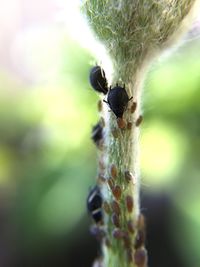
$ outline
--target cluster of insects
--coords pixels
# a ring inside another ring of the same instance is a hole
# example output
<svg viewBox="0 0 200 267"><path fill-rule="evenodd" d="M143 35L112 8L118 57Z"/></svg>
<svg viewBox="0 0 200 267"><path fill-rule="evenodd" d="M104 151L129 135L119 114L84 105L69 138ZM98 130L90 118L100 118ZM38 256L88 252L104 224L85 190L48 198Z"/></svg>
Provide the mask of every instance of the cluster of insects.
<svg viewBox="0 0 200 267"><path fill-rule="evenodd" d="M106 102L110 108L117 118L122 118L124 113L127 108L128 102L133 99L133 97L129 97L126 91L125 87L125 83L123 87L121 87L117 83L115 87L111 87L111 85L108 89L108 83L106 79L104 70L99 66L95 66L91 69L89 77L90 83L93 89L98 92L107 95L107 100L104 100L105 104ZM134 102L132 109L136 108L136 103Z"/></svg>
<svg viewBox="0 0 200 267"><path fill-rule="evenodd" d="M110 109L114 114L116 116L118 128L123 129L127 128L129 131L132 127L132 122L128 121L127 124L123 118L124 112L127 110L128 104L133 98L128 96L125 86L125 83L123 86L119 86L119 84L117 84L113 87L108 87L108 83L106 78L104 70L99 66L95 66L90 70L89 79L90 83L93 89L99 93L101 93L106 96L106 97L107 98L102 101L107 104ZM99 146L99 142L102 138L102 132L99 126L98 128L93 127L92 134L92 138L96 145ZM134 113L137 107L137 103L136 102L132 102L130 109L130 113ZM143 119L142 115L141 115L136 119L135 124L137 128L141 123ZM98 110L101 111L102 107L102 103L101 99L98 103ZM117 137L117 131L113 132L113 137ZM99 130L98 132L96 131Z"/></svg>
<svg viewBox="0 0 200 267"><path fill-rule="evenodd" d="M110 168L110 179L103 179L100 176L101 182L106 183L109 189L113 196L113 200L110 202L103 200L99 186L97 185L90 190L87 200L87 208L90 215L93 220L94 224L91 228L91 233L99 240L103 241L109 248L112 244L110 240L113 238L117 242L121 242L126 252L128 261L132 261L134 260L137 266L143 266L147 259L146 250L144 249L145 237L145 225L144 218L142 214L140 214L136 223L129 219L125 221L122 215L121 203L125 205L127 213L130 214L133 212L134 202L132 196L126 193L124 194L122 189L117 183L118 171L115 165L111 163ZM104 227L103 216L106 213L111 219L112 225L112 232L110 237L110 231ZM134 182L134 176L128 171L124 171L124 182L127 183ZM132 240L131 235L135 236L135 242L133 245ZM133 252L133 247L134 249L134 255Z"/></svg>
<svg viewBox="0 0 200 267"><path fill-rule="evenodd" d="M134 201L132 195L129 195L117 182L120 175L115 164L111 164L109 177L105 178L103 174L99 174L96 186L91 189L87 198L87 209L93 221L93 225L91 228L91 232L98 240L102 240L107 246L111 246L112 244L111 240L115 240L115 242L122 242L127 255L127 259L130 261L134 261L138 267L143 266L146 261L146 252L144 248L145 237L144 218L140 215L137 222L133 222L130 218L126 221L122 213L122 209L121 205L126 208L127 216L131 218L134 206ZM108 83L103 69L99 66L95 66L90 70L89 79L91 85L94 90L104 95L107 98L98 102L98 110L101 111L103 102L105 102L114 114L117 120L118 129L126 129L128 130L132 128L132 123L124 121L123 116L128 107L128 103L134 98L128 96L125 85L121 86L117 84L113 87L108 87ZM104 129L105 123L102 117L97 124L92 129L91 137L96 146L101 150L104 138ZM112 195L112 200L108 201L104 200L99 185L103 183L107 186L109 191ZM132 182L134 185L134 176L128 171L124 171L124 184ZM112 229L107 229L104 225L104 215L107 214L112 224ZM130 109L130 113L134 113L137 107L137 102L132 102ZM140 115L135 122L135 126L137 127L141 124L143 117ZM99 169L104 171L104 166L100 157L99 164ZM111 132L116 139L118 136L118 130L116 129ZM132 240L136 242L133 244ZM134 235L137 238L133 238ZM133 247L134 249L134 255L133 252Z"/></svg>

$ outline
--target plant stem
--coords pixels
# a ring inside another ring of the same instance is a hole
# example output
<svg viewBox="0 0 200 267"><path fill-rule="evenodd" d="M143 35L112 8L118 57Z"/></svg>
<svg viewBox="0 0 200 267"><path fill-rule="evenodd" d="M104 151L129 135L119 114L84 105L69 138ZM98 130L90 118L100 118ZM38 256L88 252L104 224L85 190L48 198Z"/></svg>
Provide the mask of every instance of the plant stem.
<svg viewBox="0 0 200 267"><path fill-rule="evenodd" d="M106 237L103 242L102 249L104 252L104 266L109 267L120 267L139 266L134 263L134 254L137 248L143 252L142 266L146 266L147 259L143 241L138 248L134 247L136 236L138 236L138 220L140 212L139 192L140 190L139 157L139 126L135 125L137 120L141 114L141 99L140 94L143 81L139 75L133 77L131 81L125 74L124 78L116 76L112 83L113 85L119 80L126 85L126 90L129 96L129 97L133 96L125 113L123 119L126 124L126 128L120 129L117 123L116 116L110 111L105 103L102 114L105 120L104 135L104 144L103 149L100 154L100 165L99 172L100 176L105 178L107 182L98 181L100 187L102 192L104 201L109 204L110 210L108 214L105 211L104 220L104 225L103 227L106 232ZM119 225L113 222L113 217L116 213L115 209L112 206L114 201L118 203L120 210L119 215L117 214ZM121 190L121 195L119 199L116 199L114 192L117 185ZM131 211L128 210L127 203L127 198L133 199L133 207ZM116 169L117 173L116 177L113 177L112 172L113 165ZM122 236L117 238L114 231L121 231ZM136 105L135 111L131 110L132 104ZM128 224L132 225L133 229L131 232ZM112 186L109 185L108 181L112 181ZM130 180L126 178L129 173L130 177ZM109 246L106 245L109 241ZM144 229L139 230L144 231Z"/></svg>
<svg viewBox="0 0 200 267"><path fill-rule="evenodd" d="M190 0L173 1L165 0L160 1L154 0L86 0L83 6L83 10L87 15L90 25L99 39L103 42L106 48L113 66L113 73L111 77L107 77L110 84L113 88L117 82L122 88L124 84L129 97L134 96L123 116L123 127L121 127L113 112L109 112L107 104L103 105L102 115L104 122L104 143L99 155L99 173L97 182L101 190L104 203L104 220L103 225L97 226L106 233L102 241L102 245L103 257L100 262L105 267L145 267L147 264L147 255L144 245L144 220L140 213L140 207L139 194L140 188L139 155L139 124L141 121L141 102L144 79L152 58L162 49L172 43L176 36L184 32L186 23L193 14L194 9L200 1ZM105 71L107 70L102 66Z"/></svg>

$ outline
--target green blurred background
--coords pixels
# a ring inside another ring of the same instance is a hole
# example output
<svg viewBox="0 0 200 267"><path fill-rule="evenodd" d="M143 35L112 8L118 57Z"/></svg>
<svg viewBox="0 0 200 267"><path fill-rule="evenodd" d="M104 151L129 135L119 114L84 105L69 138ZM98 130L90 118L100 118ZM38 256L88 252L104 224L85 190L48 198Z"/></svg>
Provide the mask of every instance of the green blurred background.
<svg viewBox="0 0 200 267"><path fill-rule="evenodd" d="M0 79L0 267L67 266L72 267L89 266L97 253L94 248L94 240L89 238L89 221L86 210L85 202L89 187L94 184L96 173L96 149L90 139L91 128L98 119L97 105L98 95L92 91L88 82L88 73L95 59L89 51L83 48L71 36L58 19L54 24L52 13L54 5L50 6L47 13L45 8L51 1L45 0L44 11L37 2L35 12L23 7L23 12L17 17L20 21L18 29L12 27L12 35L7 24L0 28L4 45L0 46L1 55ZM148 245L150 252L150 267L165 266L172 266L187 267L200 267L200 169L199 165L200 153L200 60L199 56L200 40L196 39L184 43L170 54L166 55L153 64L146 80L143 96L143 104L144 122L141 130L142 196L142 211L147 213L147 224L150 220ZM166 257L172 258L170 264L165 265L165 259L159 257L159 250L166 251ZM164 222L159 231L152 232L151 226L154 227L163 217ZM167 243L173 251L171 255L166 246L166 235L169 240ZM15 1L21 12L23 1ZM160 237L160 243L155 244L155 235ZM25 16L29 10L29 18Z"/></svg>

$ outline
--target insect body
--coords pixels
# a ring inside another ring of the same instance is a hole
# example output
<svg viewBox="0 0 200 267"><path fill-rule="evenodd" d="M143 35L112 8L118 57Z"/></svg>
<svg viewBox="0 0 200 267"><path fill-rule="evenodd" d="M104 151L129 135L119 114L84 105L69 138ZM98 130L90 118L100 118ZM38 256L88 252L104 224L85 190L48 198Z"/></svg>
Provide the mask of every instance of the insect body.
<svg viewBox="0 0 200 267"><path fill-rule="evenodd" d="M96 185L90 192L87 199L87 208L93 219L96 223L98 223L102 221L102 197L99 189Z"/></svg>
<svg viewBox="0 0 200 267"><path fill-rule="evenodd" d="M143 120L143 116L141 114L137 119L135 123L136 127L140 126L140 124L141 124Z"/></svg>
<svg viewBox="0 0 200 267"><path fill-rule="evenodd" d="M101 124L100 122L96 124L92 129L92 133L91 137L95 144L98 146L100 145L102 140L103 140L103 129Z"/></svg>
<svg viewBox="0 0 200 267"><path fill-rule="evenodd" d="M110 88L107 99L107 101L103 100L109 105L110 108L116 116L118 118L122 118L123 116L123 114L127 107L128 103L132 98L133 97L129 98L127 93L125 89L125 85L124 87L118 86L118 83L115 88Z"/></svg>
<svg viewBox="0 0 200 267"><path fill-rule="evenodd" d="M106 94L107 94L108 90L107 81L106 79L104 70L99 66L95 66L91 69L89 77L90 83L94 90L95 90L101 93Z"/></svg>
<svg viewBox="0 0 200 267"><path fill-rule="evenodd" d="M133 205L134 205L132 196L128 195L125 200L126 202L127 209L129 213L131 213L133 209Z"/></svg>

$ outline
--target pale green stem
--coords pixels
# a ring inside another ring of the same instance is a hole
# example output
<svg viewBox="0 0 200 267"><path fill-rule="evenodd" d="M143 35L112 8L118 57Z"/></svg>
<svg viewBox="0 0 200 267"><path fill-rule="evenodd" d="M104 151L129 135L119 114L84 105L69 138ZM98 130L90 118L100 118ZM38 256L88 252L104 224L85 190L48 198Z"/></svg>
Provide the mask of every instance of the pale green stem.
<svg viewBox="0 0 200 267"><path fill-rule="evenodd" d="M113 233L116 227L112 220L113 212L111 208L110 213L104 215L104 225L98 226L106 231L106 236L102 241L102 246L103 258L101 263L105 267L145 267L147 264L145 254L144 244L140 244L139 248L135 246L136 238L138 231L138 220L140 212L139 189L140 191L139 152L139 128L136 124L136 121L141 114L141 100L144 78L151 61L160 51L172 44L174 40L181 36L188 27L194 17L195 10L198 10L200 0L90 0L86 0L83 5L83 9L88 19L90 25L96 35L100 40L104 44L113 66L113 73L111 77L107 76L109 83L113 88L118 82L122 87L124 83L129 97L133 96L133 100L129 102L129 106L125 113L123 118L126 123L132 123L132 128L119 129L116 118L113 113L108 111L108 106L104 104L102 115L105 121L104 132L105 133L103 149L99 154L99 175L107 180L104 182L97 181L100 186L103 198L111 207L113 201L117 199L108 185L108 181L111 176L111 166L115 164L117 171L117 175L114 181L114 185L119 185L122 191L121 199L117 200L120 208L120 226L116 228L128 234L129 246L124 245L124 237L117 240ZM126 196L132 196L134 203L133 209L130 213L125 202ZM134 179L128 183L125 178L125 171L130 171L133 175ZM134 234L130 232L127 226L128 221L132 221L134 226ZM133 102L137 102L137 107L134 113L131 113L130 107ZM135 254L144 256L136 259L135 259ZM106 71L106 66L101 67ZM115 133L115 138L113 135L113 130ZM136 254L142 252L142 254Z"/></svg>

